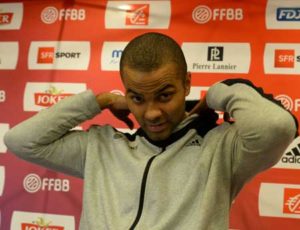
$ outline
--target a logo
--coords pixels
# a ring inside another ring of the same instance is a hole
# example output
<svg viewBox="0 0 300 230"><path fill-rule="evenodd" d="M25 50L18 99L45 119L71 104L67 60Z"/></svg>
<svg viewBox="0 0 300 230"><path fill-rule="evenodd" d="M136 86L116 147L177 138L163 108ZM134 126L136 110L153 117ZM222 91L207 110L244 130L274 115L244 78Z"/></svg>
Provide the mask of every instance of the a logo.
<svg viewBox="0 0 300 230"><path fill-rule="evenodd" d="M4 166L0 166L0 196L2 196L4 190L5 176L5 170Z"/></svg>
<svg viewBox="0 0 300 230"><path fill-rule="evenodd" d="M69 192L70 188L70 182L68 179L50 178L41 178L36 174L29 174L24 178L23 183L23 185L25 190L30 193L35 193L41 190L42 191L46 191L65 192Z"/></svg>
<svg viewBox="0 0 300 230"><path fill-rule="evenodd" d="M280 29L285 30L296 29L300 29L300 6L299 1L294 0L288 1L268 0L267 4L266 13L266 25L267 29Z"/></svg>
<svg viewBox="0 0 300 230"><path fill-rule="evenodd" d="M11 223L11 229L32 230L75 230L75 221L74 216L60 215L44 213L24 212L18 211L14 211L12 216Z"/></svg>
<svg viewBox="0 0 300 230"><path fill-rule="evenodd" d="M19 52L19 43L17 42L0 42L0 70L3 69L11 70L16 68Z"/></svg>
<svg viewBox="0 0 300 230"><path fill-rule="evenodd" d="M29 69L48 69L71 70L85 70L88 68L90 57L90 42L32 42L30 46L28 62Z"/></svg>
<svg viewBox="0 0 300 230"><path fill-rule="evenodd" d="M192 146L201 146L202 142L202 141L198 139L194 139L196 140L193 140L185 145L187 146L185 147Z"/></svg>
<svg viewBox="0 0 300 230"><path fill-rule="evenodd" d="M242 8L217 8L211 9L210 7L203 5L199 5L194 9L192 13L192 17L195 22L200 24L204 24L210 21L239 21L243 20L244 16Z"/></svg>
<svg viewBox="0 0 300 230"><path fill-rule="evenodd" d="M130 9L126 11L126 25L148 25L149 19L149 4L133 4Z"/></svg>
<svg viewBox="0 0 300 230"><path fill-rule="evenodd" d="M54 47L40 47L39 46L38 51L37 63L51 63L51 65L54 61Z"/></svg>
<svg viewBox="0 0 300 230"><path fill-rule="evenodd" d="M300 74L300 44L294 43L268 43L270 44L266 44L264 54L264 67L265 73L274 74Z"/></svg>
<svg viewBox="0 0 300 230"><path fill-rule="evenodd" d="M51 225L52 221L48 221L44 218L42 217L38 217L36 221L32 221L32 223L22 223L21 225L21 229L24 230L37 230L41 229L54 230L64 230L64 228L63 226Z"/></svg>
<svg viewBox="0 0 300 230"><path fill-rule="evenodd" d="M300 219L300 185L292 184L285 184L261 183L259 194L259 215L262 216L272 217L291 218L295 218Z"/></svg>
<svg viewBox="0 0 300 230"><path fill-rule="evenodd" d="M30 83L30 82L26 84L24 98L24 111L40 111L40 110L55 104L66 97L82 92L86 90L86 84L80 83Z"/></svg>
<svg viewBox="0 0 300 230"><path fill-rule="evenodd" d="M52 85L49 89L44 92L38 93L40 92L35 93L34 96L34 100L36 105L41 106L47 107L51 106L55 104L66 97L73 95L75 94L68 93L64 93L63 90L60 90L56 88L53 86Z"/></svg>
<svg viewBox="0 0 300 230"><path fill-rule="evenodd" d="M6 91L2 90L0 90L0 103L2 103L6 101Z"/></svg>
<svg viewBox="0 0 300 230"><path fill-rule="evenodd" d="M140 1L137 3L130 1L108 1L106 6L105 17L105 28L108 29L146 29L144 28L153 29L166 29L169 27L171 14L171 1Z"/></svg>
<svg viewBox="0 0 300 230"><path fill-rule="evenodd" d="M215 47L209 46L208 49L208 61L223 61L223 59L224 47L216 46Z"/></svg>
<svg viewBox="0 0 300 230"><path fill-rule="evenodd" d="M0 13L0 25L6 24L10 24L12 21L13 13Z"/></svg>
<svg viewBox="0 0 300 230"><path fill-rule="evenodd" d="M101 69L107 71L118 71L119 69L119 64L122 53L125 47L128 43L129 42L104 42L103 44L101 56Z"/></svg>
<svg viewBox="0 0 300 230"><path fill-rule="evenodd" d="M15 30L20 29L22 23L23 15L23 3L0 3L0 30Z"/></svg>
<svg viewBox="0 0 300 230"><path fill-rule="evenodd" d="M0 123L0 153L5 153L7 150L7 148L5 144L4 143L4 139L3 141L5 133L9 130L9 124L4 123Z"/></svg>
<svg viewBox="0 0 300 230"><path fill-rule="evenodd" d="M300 21L300 7L298 7L296 8L277 8L276 15L277 20L280 21ZM300 4L298 5L300 6Z"/></svg>
<svg viewBox="0 0 300 230"><path fill-rule="evenodd" d="M284 155L282 156L280 160L277 164L272 167L275 168L279 168L296 169L300 169L300 137L298 137L293 140L293 141L288 147L285 151Z"/></svg>
<svg viewBox="0 0 300 230"><path fill-rule="evenodd" d="M275 95L275 99L281 102L281 103L285 108L286 109L290 111L292 111L294 106L294 102L293 102L292 98L287 95L283 94L281 94L276 96Z"/></svg>
<svg viewBox="0 0 300 230"><path fill-rule="evenodd" d="M71 8L65 9L58 9L52 6L50 6L45 8L44 8L42 12L41 13L41 20L46 24L51 24L56 22L57 21L81 21L85 20L86 16L86 14L85 9L69 9Z"/></svg>
<svg viewBox="0 0 300 230"><path fill-rule="evenodd" d="M186 58L188 66L189 71L193 72L214 73L248 73L249 71L251 58L250 49L250 43L183 43L182 48ZM236 50L239 50L239 55L236 55Z"/></svg>
<svg viewBox="0 0 300 230"><path fill-rule="evenodd" d="M294 68L295 56L295 50L284 50L278 49L276 50L275 51L275 61L274 66L278 68Z"/></svg>
<svg viewBox="0 0 300 230"><path fill-rule="evenodd" d="M300 214L300 189L288 188L284 188L284 205L283 212L285 213L296 214Z"/></svg>

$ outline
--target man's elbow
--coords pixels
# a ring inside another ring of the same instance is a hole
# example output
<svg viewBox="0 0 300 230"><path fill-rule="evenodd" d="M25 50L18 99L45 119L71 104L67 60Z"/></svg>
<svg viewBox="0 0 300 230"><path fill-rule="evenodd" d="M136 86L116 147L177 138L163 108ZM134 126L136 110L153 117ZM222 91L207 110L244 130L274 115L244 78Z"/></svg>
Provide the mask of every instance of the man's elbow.
<svg viewBox="0 0 300 230"><path fill-rule="evenodd" d="M20 135L17 134L14 129L10 129L12 130L7 131L4 136L4 143L9 151L14 154L24 158L24 156L23 155L28 153L30 148L29 147L29 143L26 143L25 138Z"/></svg>

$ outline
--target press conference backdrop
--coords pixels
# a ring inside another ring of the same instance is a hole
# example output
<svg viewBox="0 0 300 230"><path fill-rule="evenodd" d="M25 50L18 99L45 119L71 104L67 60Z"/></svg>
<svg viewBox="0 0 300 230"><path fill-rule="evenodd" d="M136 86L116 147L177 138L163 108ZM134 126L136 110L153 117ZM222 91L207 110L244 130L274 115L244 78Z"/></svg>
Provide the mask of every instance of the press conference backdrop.
<svg viewBox="0 0 300 230"><path fill-rule="evenodd" d="M82 202L82 180L43 168L19 159L9 152L3 142L4 133L15 125L64 98L89 89L95 92L110 91L123 94L124 90L119 77L118 68L120 58L123 49L130 39L144 32L155 31L167 34L175 38L182 47L188 63L188 69L192 74L192 89L188 99L200 99L213 83L229 78L246 78L263 87L267 93L272 92L298 119L300 106L300 0L224 0L212 1L208 0L170 1L95 1L89 0L67 1L51 0L5 1L1 0L0 5L0 229L7 230L63 229L68 230L78 229ZM278 164L259 175L248 183L233 203L230 220L230 228L242 230L255 229L300 229L300 140L296 139L285 152ZM122 130L127 131L127 127L107 111L90 121L86 122L75 128L84 130L93 124L111 124Z"/></svg>

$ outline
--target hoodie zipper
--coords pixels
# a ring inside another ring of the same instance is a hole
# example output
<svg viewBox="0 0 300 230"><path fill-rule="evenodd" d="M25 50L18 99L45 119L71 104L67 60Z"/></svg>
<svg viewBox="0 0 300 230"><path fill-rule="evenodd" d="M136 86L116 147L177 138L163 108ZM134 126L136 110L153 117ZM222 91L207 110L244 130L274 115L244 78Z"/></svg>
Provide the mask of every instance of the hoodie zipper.
<svg viewBox="0 0 300 230"><path fill-rule="evenodd" d="M133 223L129 229L130 230L134 230L134 229L138 223L141 217L143 209L144 204L145 192L147 180L148 175L150 168L151 165L154 159L160 154L165 151L165 148L163 148L161 152L157 155L154 156L149 159L146 165L143 175L140 192L139 206L136 217Z"/></svg>

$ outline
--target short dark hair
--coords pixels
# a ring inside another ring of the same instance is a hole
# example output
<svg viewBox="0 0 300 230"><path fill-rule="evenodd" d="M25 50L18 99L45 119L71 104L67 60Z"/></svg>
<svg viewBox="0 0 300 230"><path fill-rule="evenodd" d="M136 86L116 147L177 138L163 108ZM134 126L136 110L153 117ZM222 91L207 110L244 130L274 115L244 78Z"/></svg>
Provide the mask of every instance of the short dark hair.
<svg viewBox="0 0 300 230"><path fill-rule="evenodd" d="M120 62L120 73L123 78L123 70L125 66L137 70L147 72L157 69L163 65L169 62L173 62L177 64L180 70L185 77L187 70L187 66L185 58L182 49L176 41L170 37L164 34L153 32L149 32L136 37L130 41L123 51Z"/></svg>

